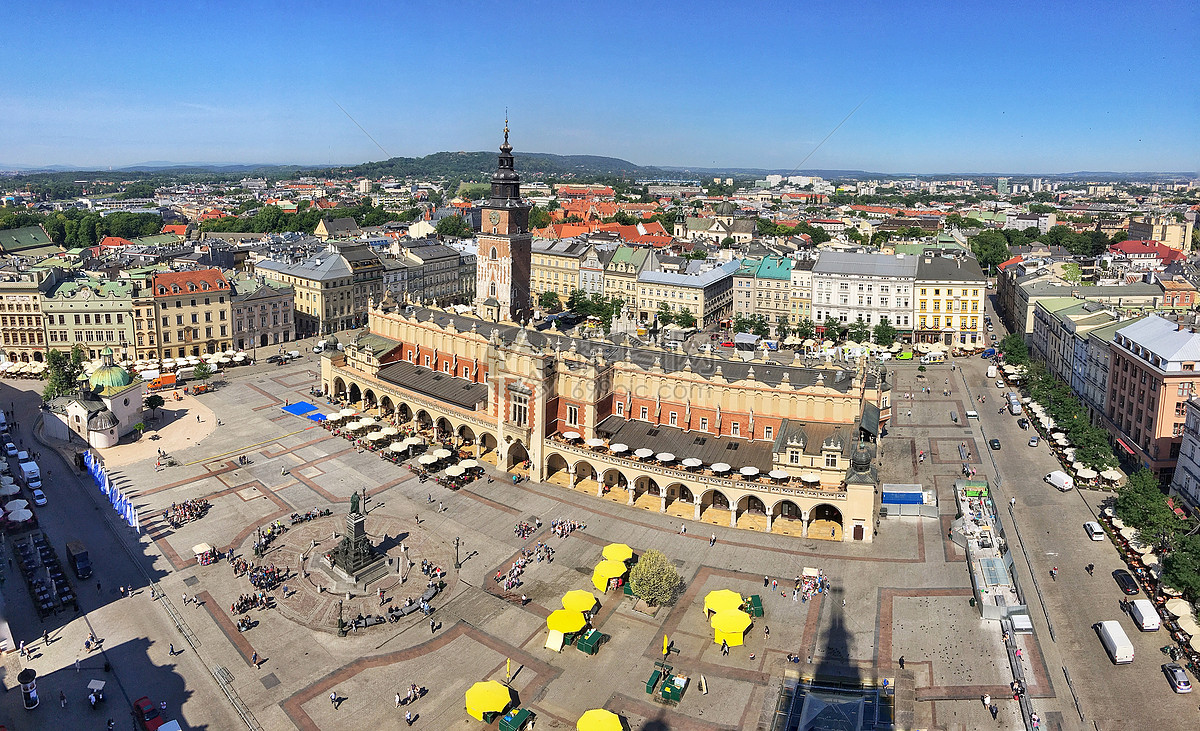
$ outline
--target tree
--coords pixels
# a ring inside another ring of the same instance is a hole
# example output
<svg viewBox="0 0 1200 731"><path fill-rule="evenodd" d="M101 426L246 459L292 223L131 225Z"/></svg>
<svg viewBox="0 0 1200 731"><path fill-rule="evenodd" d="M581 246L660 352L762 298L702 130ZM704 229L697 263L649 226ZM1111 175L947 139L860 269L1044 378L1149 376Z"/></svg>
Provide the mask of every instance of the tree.
<svg viewBox="0 0 1200 731"><path fill-rule="evenodd" d="M550 214L538 206L534 206L530 211L529 220L529 229L540 229L550 225L551 221Z"/></svg>
<svg viewBox="0 0 1200 731"><path fill-rule="evenodd" d="M474 234L471 226L463 217L456 215L452 215L441 219L437 224L435 228L436 233L440 236L448 237L465 238L469 237Z"/></svg>
<svg viewBox="0 0 1200 731"><path fill-rule="evenodd" d="M145 423L139 422L134 425L134 429L138 432L140 439L147 427Z"/></svg>
<svg viewBox="0 0 1200 731"><path fill-rule="evenodd" d="M796 336L802 339L811 339L815 337L816 333L816 325L810 318L802 318L796 326L794 332Z"/></svg>
<svg viewBox="0 0 1200 731"><path fill-rule="evenodd" d="M85 353L82 347L77 345L68 353L52 348L47 354L47 383L43 390L43 400L48 401L58 396L75 392L77 388Z"/></svg>
<svg viewBox="0 0 1200 731"><path fill-rule="evenodd" d="M666 302L660 302L657 312L657 319L660 327L664 327L673 323L675 318L674 313Z"/></svg>
<svg viewBox="0 0 1200 731"><path fill-rule="evenodd" d="M581 289L575 289L570 293L567 303L567 309L578 314L589 315L597 315L589 310L589 298L587 292Z"/></svg>
<svg viewBox="0 0 1200 731"><path fill-rule="evenodd" d="M720 248L726 249L731 248L736 244L736 240L733 238L728 236L721 240L720 244Z"/></svg>
<svg viewBox="0 0 1200 731"><path fill-rule="evenodd" d="M538 298L537 302L539 308L545 312L552 313L557 313L562 309L559 297L555 292L548 291L541 294Z"/></svg>
<svg viewBox="0 0 1200 731"><path fill-rule="evenodd" d="M889 346L894 343L898 335L897 331L889 321L885 316L873 329L873 342L882 346Z"/></svg>
<svg viewBox="0 0 1200 731"><path fill-rule="evenodd" d="M684 328L692 328L696 326L696 318L690 310L684 309L675 314L675 324L676 324Z"/></svg>
<svg viewBox="0 0 1200 731"><path fill-rule="evenodd" d="M679 595L683 581L674 564L661 552L654 549L648 549L641 556L638 561L630 570L629 575L630 587L634 595L652 606L671 605Z"/></svg>
<svg viewBox="0 0 1200 731"><path fill-rule="evenodd" d="M849 339L859 343L865 342L870 338L871 332L870 327L860 318L849 324L846 334Z"/></svg>
<svg viewBox="0 0 1200 731"><path fill-rule="evenodd" d="M165 403L163 397L158 394L151 394L145 398L145 406L155 412L156 417L157 415L157 410L163 407Z"/></svg>
<svg viewBox="0 0 1200 731"><path fill-rule="evenodd" d="M981 267L987 270L1005 261L1010 258L1009 241L1003 233L996 231L984 231L970 239L970 247Z"/></svg>
<svg viewBox="0 0 1200 731"><path fill-rule="evenodd" d="M787 338L791 331L786 321L781 319L775 326L775 337L780 340L783 340Z"/></svg>
<svg viewBox="0 0 1200 731"><path fill-rule="evenodd" d="M1174 549L1163 558L1162 563L1164 580L1166 584L1182 592L1187 600L1194 603L1200 601L1200 536L1188 535L1180 538Z"/></svg>
<svg viewBox="0 0 1200 731"><path fill-rule="evenodd" d="M1019 365L1028 364L1030 360L1028 348L1023 338L1020 334L1012 333L1003 338L998 345L999 351L1003 353L1007 363L1014 365Z"/></svg>
<svg viewBox="0 0 1200 731"><path fill-rule="evenodd" d="M196 380L203 381L210 379L213 375L213 369L207 362L202 362L194 367L193 376Z"/></svg>
<svg viewBox="0 0 1200 731"><path fill-rule="evenodd" d="M877 231L870 237L870 245L877 248L881 247L890 239L890 233L885 231Z"/></svg>
<svg viewBox="0 0 1200 731"><path fill-rule="evenodd" d="M1063 265L1063 279L1069 283L1074 284L1079 284L1081 280L1081 269L1080 264L1069 262Z"/></svg>
<svg viewBox="0 0 1200 731"><path fill-rule="evenodd" d="M837 340L840 336L843 326L840 320L833 316L828 316L823 324L826 339Z"/></svg>

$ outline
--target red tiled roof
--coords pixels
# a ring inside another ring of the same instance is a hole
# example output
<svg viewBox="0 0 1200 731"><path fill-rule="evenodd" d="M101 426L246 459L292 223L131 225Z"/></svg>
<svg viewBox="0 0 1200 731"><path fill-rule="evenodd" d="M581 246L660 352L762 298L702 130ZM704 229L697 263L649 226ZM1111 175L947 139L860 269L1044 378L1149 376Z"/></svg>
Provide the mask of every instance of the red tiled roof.
<svg viewBox="0 0 1200 731"><path fill-rule="evenodd" d="M111 236L105 236L99 243L99 247L116 247L129 246L133 245L133 242L121 237Z"/></svg>
<svg viewBox="0 0 1200 731"><path fill-rule="evenodd" d="M162 229L161 233L175 234L181 236L186 236L186 224L165 224Z"/></svg>
<svg viewBox="0 0 1200 731"><path fill-rule="evenodd" d="M219 269L212 268L208 269L178 272L168 272L156 274L153 279L153 290L156 297L169 297L184 293L210 291L228 291L229 287L228 281ZM161 287L166 291L160 291ZM174 291L177 286L178 292Z"/></svg>
<svg viewBox="0 0 1200 731"><path fill-rule="evenodd" d="M1023 256L1017 255L1002 263L997 267L1000 271L1004 271L1007 267L1020 262L1023 261Z"/></svg>

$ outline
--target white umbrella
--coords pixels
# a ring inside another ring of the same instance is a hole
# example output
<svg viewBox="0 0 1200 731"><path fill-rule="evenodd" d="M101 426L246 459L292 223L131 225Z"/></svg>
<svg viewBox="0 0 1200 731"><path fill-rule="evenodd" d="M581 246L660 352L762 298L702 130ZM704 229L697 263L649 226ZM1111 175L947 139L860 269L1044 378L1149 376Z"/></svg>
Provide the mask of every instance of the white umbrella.
<svg viewBox="0 0 1200 731"><path fill-rule="evenodd" d="M4 505L4 510L7 512L11 512L27 508L28 502L23 499L14 499Z"/></svg>
<svg viewBox="0 0 1200 731"><path fill-rule="evenodd" d="M1051 438L1056 439L1063 438L1067 437L1065 433L1060 431L1057 431L1050 434Z"/></svg>
<svg viewBox="0 0 1200 731"><path fill-rule="evenodd" d="M398 428L388 426L381 430L381 433L385 436L395 436L399 434Z"/></svg>
<svg viewBox="0 0 1200 731"><path fill-rule="evenodd" d="M801 480L804 482L811 482L815 483L820 481L820 478L818 474L810 472L806 472L801 475Z"/></svg>
<svg viewBox="0 0 1200 731"><path fill-rule="evenodd" d="M361 424L365 426L370 426L376 424L377 420L373 417L368 416L364 416L360 421Z"/></svg>
<svg viewBox="0 0 1200 731"><path fill-rule="evenodd" d="M654 454L653 450L648 448L641 448L634 451L634 456L640 459L648 458Z"/></svg>
<svg viewBox="0 0 1200 731"><path fill-rule="evenodd" d="M1126 526L1120 518L1114 517L1111 520L1113 526L1120 531L1126 527Z"/></svg>
<svg viewBox="0 0 1200 731"><path fill-rule="evenodd" d="M340 410L339 414L344 417L353 416L357 414L356 410L347 408Z"/></svg>
<svg viewBox="0 0 1200 731"><path fill-rule="evenodd" d="M600 438L594 438L596 437L585 440L585 444L590 447L595 448L604 447L604 440Z"/></svg>
<svg viewBox="0 0 1200 731"><path fill-rule="evenodd" d="M744 476L750 477L755 476L759 474L759 468L751 466L747 466L740 469L740 474Z"/></svg>
<svg viewBox="0 0 1200 731"><path fill-rule="evenodd" d="M32 519L33 513L27 509L23 509L12 512L7 515L8 520L15 522L23 522Z"/></svg>
<svg viewBox="0 0 1200 731"><path fill-rule="evenodd" d="M1176 617L1191 616L1193 609L1190 603L1183 599L1177 597L1168 600L1165 604L1165 609L1171 614Z"/></svg>
<svg viewBox="0 0 1200 731"><path fill-rule="evenodd" d="M576 440L581 438L581 436L578 432L574 431L568 431L562 433L563 438L570 440Z"/></svg>
<svg viewBox="0 0 1200 731"><path fill-rule="evenodd" d="M438 462L437 458L431 455L427 454L419 457L418 460L419 464L425 465L429 465Z"/></svg>
<svg viewBox="0 0 1200 731"><path fill-rule="evenodd" d="M710 465L713 472L726 472L730 470L731 466L726 463L721 462Z"/></svg>
<svg viewBox="0 0 1200 731"><path fill-rule="evenodd" d="M382 440L386 438L386 435L381 431L376 431L378 432L373 432L367 436L367 440L373 442Z"/></svg>
<svg viewBox="0 0 1200 731"><path fill-rule="evenodd" d="M450 450L444 448L440 448L432 451L432 456L438 459L445 459L451 457L452 454Z"/></svg>
<svg viewBox="0 0 1200 731"><path fill-rule="evenodd" d="M1102 472L1100 476L1104 479L1110 481L1120 481L1123 475L1118 471L1114 469L1107 469Z"/></svg>
<svg viewBox="0 0 1200 731"><path fill-rule="evenodd" d="M8 483L0 487L0 496L6 497L19 494L21 489L14 484Z"/></svg>
<svg viewBox="0 0 1200 731"><path fill-rule="evenodd" d="M787 479L789 475L786 471L782 470L772 470L767 474L773 479L782 480Z"/></svg>
<svg viewBox="0 0 1200 731"><path fill-rule="evenodd" d="M673 462L675 459L675 454L668 452L661 452L656 455L656 459L661 462Z"/></svg>
<svg viewBox="0 0 1200 731"><path fill-rule="evenodd" d="M410 447L422 445L424 443L422 439L418 437L413 436L405 439L403 443L405 447Z"/></svg>
<svg viewBox="0 0 1200 731"><path fill-rule="evenodd" d="M1077 476L1082 479L1088 480L1096 478L1098 473L1094 470L1090 468L1085 468L1078 470Z"/></svg>
<svg viewBox="0 0 1200 731"><path fill-rule="evenodd" d="M224 355L227 356L231 356L235 355L235 351L233 349L229 349L224 351Z"/></svg>
<svg viewBox="0 0 1200 731"><path fill-rule="evenodd" d="M239 353L233 357L233 361L236 362L243 362L246 358L247 357L243 354Z"/></svg>
<svg viewBox="0 0 1200 731"><path fill-rule="evenodd" d="M397 452L403 452L407 451L407 447L401 443L394 443L389 446L390 451Z"/></svg>
<svg viewBox="0 0 1200 731"><path fill-rule="evenodd" d="M479 467L478 461L474 459L466 459L459 463L458 466L462 467L464 470L469 469L473 469Z"/></svg>
<svg viewBox="0 0 1200 731"><path fill-rule="evenodd" d="M614 453L620 453L624 452L628 450L628 446L622 443L619 443L610 445L609 450Z"/></svg>
<svg viewBox="0 0 1200 731"><path fill-rule="evenodd" d="M694 458L686 458L680 463L685 467L693 468L700 467L703 463L701 459L692 457Z"/></svg>
<svg viewBox="0 0 1200 731"><path fill-rule="evenodd" d="M452 477L456 477L460 476L464 474L466 470L459 465L452 465L445 470L445 475Z"/></svg>

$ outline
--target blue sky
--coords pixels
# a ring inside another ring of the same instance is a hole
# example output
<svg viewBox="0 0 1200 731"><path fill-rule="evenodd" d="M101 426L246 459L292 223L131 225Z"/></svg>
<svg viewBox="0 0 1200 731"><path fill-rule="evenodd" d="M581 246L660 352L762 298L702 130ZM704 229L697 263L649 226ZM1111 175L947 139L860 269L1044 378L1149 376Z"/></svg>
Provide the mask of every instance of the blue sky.
<svg viewBox="0 0 1200 731"><path fill-rule="evenodd" d="M117 166L152 160L228 162L354 163L386 156L338 107L338 103L392 156L496 148L507 105L516 151L611 155L640 164L795 168L855 106L863 105L803 166L898 172L1028 172L1200 170L1200 2L753 2L368 2L60 2L2 3L0 21L9 31L0 50L0 164Z"/></svg>

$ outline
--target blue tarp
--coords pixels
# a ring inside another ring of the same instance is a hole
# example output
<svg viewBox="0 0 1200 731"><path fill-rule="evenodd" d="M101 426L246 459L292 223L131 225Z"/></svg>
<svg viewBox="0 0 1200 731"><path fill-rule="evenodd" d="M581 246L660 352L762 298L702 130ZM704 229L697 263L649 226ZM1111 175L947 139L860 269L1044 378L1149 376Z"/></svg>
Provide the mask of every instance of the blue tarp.
<svg viewBox="0 0 1200 731"><path fill-rule="evenodd" d="M317 410L316 406L307 402L298 402L282 408L283 411L296 416L301 416L310 412Z"/></svg>
<svg viewBox="0 0 1200 731"><path fill-rule="evenodd" d="M314 414L310 414L306 417L310 420L317 422L323 421L327 419L327 415L320 413L316 413Z"/></svg>

